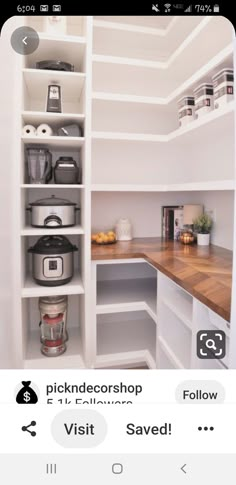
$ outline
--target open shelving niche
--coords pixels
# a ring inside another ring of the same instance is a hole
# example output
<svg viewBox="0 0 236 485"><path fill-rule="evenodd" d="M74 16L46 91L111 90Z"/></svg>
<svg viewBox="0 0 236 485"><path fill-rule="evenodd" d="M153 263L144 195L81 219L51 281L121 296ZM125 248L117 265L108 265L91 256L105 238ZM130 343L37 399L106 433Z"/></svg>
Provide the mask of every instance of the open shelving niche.
<svg viewBox="0 0 236 485"><path fill-rule="evenodd" d="M212 76L224 67L233 68L233 30L231 25L226 19L205 17L193 20L185 18L185 29L189 29L189 34L182 39L178 29L183 19L177 18L170 32L163 30L143 34L142 26L123 23L97 17L94 21L93 93L92 170L92 191L157 191L200 190L234 190L233 148L224 158L228 162L221 167L221 174L217 163L217 178L213 165L211 172L203 177L202 166L196 171L198 164L194 162L194 174L190 164L186 165L183 159L182 149L183 145L189 146L194 142L196 149L196 159L203 159L200 148L204 140L208 143L214 132L215 151L210 159L211 163L219 152L222 128L229 133L233 133L234 102L213 111L181 128L178 127L177 99L185 95L193 95L193 90L203 82L212 82ZM176 49L166 60L148 65L142 62L141 53L138 59L138 49L142 52L144 34L146 38L146 47L145 54L152 53L152 44L155 38L162 42L166 38L168 45L172 42ZM137 59L130 58L127 50L124 46L123 34L127 34L130 40L130 48L137 51ZM179 171L185 175L183 180L176 180L176 172L173 168L178 160L180 167ZM121 39L118 48L124 52L114 52L113 56L108 55L107 50L116 48L115 38ZM114 36L114 42L105 42L111 31ZM203 42L204 38L214 37L215 43ZM222 34L218 40L215 33L218 26ZM168 88L168 92L164 91L158 83L163 78L163 88ZM142 168L144 159L146 166L145 175ZM171 68L175 66L175 75L171 75ZM148 85L150 78L153 82L152 89ZM172 80L172 85L167 84L166 79ZM117 65L119 76L114 74ZM176 76L176 70L183 77ZM112 69L112 77L108 72ZM197 22L193 27L192 21ZM189 57L191 51L191 63Z"/></svg>
<svg viewBox="0 0 236 485"><path fill-rule="evenodd" d="M157 295L157 272L152 266L142 260L136 260L97 261L92 263L93 302L94 302L93 313L95 317L93 325L96 329L96 347L94 351L95 367L102 367L119 365L134 364L145 362L151 368L156 368L156 353Z"/></svg>
<svg viewBox="0 0 236 485"><path fill-rule="evenodd" d="M158 319L157 352L157 368L186 368L199 369L203 368L216 369L224 369L228 367L229 342L229 324L221 317L204 305L162 273L158 271L158 310L157 315ZM221 360L204 360L198 359L196 346L197 332L200 330L217 330L215 329L223 330L226 334L226 357Z"/></svg>
<svg viewBox="0 0 236 485"><path fill-rule="evenodd" d="M86 76L91 71L91 19L86 17L69 17L69 36L51 36L43 32L43 17L37 17L32 20L39 31L40 42L39 49L22 60L22 80L21 84L22 100L18 105L19 115L19 133L25 124L32 124L37 127L40 123L48 123L54 129L54 136L49 137L29 136L22 136L18 143L20 158L16 172L18 203L16 231L16 238L19 243L18 262L19 271L18 286L18 305L21 327L18 332L22 342L22 351L18 357L22 367L29 368L84 368L87 356L87 338L85 326L85 299L88 295L89 268L88 261L88 240L90 240L90 224L89 217L85 216L89 211L89 181L90 159L89 155L90 137L90 104L89 99L91 88L87 84ZM32 256L27 253L28 247L34 244L40 236L49 234L65 234L80 250L74 254L75 270L71 282L65 285L50 287L41 286L35 283L32 276ZM49 359L40 353L40 342L38 300L39 296L50 296L52 295L68 295L68 327L69 339L66 353L57 358ZM52 183L43 185L30 184L27 175L25 148L30 145L39 145L50 148L53 166L60 156L71 156L80 164L82 172L82 184L73 185ZM59 197L66 198L76 203L81 209L76 225L70 228L54 229L32 228L26 208L30 202L55 194ZM63 113L54 114L45 112L48 83L58 82L61 86L62 93ZM75 65L75 72L64 72L37 70L34 63L46 57L54 59L60 58ZM55 136L58 127L71 122L79 123L84 133L81 138Z"/></svg>

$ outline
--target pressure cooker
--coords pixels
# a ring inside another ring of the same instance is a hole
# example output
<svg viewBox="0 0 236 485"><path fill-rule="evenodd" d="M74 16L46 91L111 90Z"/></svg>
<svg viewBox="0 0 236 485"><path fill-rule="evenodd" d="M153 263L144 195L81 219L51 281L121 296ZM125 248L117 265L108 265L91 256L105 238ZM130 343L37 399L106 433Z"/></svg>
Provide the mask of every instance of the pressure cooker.
<svg viewBox="0 0 236 485"><path fill-rule="evenodd" d="M65 236L55 235L57 236L44 236L39 239L34 246L29 248L27 252L32 253L33 267L33 278L39 285L46 286L57 286L66 284L72 279L74 272L74 262L73 253L79 249L71 243Z"/></svg>
<svg viewBox="0 0 236 485"><path fill-rule="evenodd" d="M80 210L76 205L76 204L65 199L58 198L53 195L48 198L40 199L34 202L29 204L31 206L26 209L31 212L31 225L34 227L44 227L48 228L57 227L68 227L76 225L76 211Z"/></svg>

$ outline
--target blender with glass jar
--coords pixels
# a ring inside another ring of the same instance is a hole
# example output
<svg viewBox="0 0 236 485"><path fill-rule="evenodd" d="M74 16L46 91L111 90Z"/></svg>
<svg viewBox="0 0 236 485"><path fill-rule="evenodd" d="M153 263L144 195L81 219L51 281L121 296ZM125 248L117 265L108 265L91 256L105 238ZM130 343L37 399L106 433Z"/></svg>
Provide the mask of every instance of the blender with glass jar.
<svg viewBox="0 0 236 485"><path fill-rule="evenodd" d="M67 320L68 298L67 296L57 296L53 297L40 297L39 300L40 322L41 340L41 352L48 357L54 357L63 354L66 350L66 341L68 340L67 327Z"/></svg>

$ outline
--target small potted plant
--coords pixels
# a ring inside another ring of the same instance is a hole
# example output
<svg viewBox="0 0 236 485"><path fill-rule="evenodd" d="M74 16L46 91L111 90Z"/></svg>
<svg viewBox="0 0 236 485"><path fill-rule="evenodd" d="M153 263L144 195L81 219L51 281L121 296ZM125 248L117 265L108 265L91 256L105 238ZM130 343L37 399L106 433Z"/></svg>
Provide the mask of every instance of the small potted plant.
<svg viewBox="0 0 236 485"><path fill-rule="evenodd" d="M194 228L196 230L197 234L197 241L198 245L202 245L204 246L209 245L210 241L210 231L212 227L212 223L213 223L212 219L208 214L204 213L199 216L193 220Z"/></svg>

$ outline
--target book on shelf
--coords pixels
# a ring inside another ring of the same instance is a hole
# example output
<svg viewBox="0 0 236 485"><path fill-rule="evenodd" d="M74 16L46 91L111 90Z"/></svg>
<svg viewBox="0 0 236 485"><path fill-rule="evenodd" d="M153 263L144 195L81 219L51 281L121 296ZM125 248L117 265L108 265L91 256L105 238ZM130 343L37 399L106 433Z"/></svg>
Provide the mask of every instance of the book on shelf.
<svg viewBox="0 0 236 485"><path fill-rule="evenodd" d="M183 206L163 206L162 209L162 237L166 239L173 240L178 240L180 233L183 228Z"/></svg>

